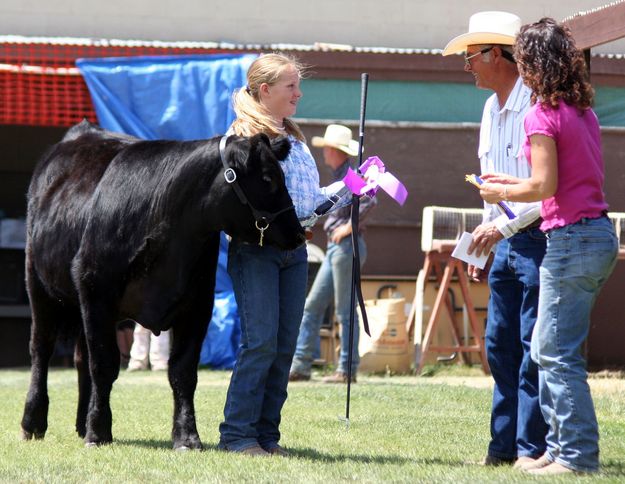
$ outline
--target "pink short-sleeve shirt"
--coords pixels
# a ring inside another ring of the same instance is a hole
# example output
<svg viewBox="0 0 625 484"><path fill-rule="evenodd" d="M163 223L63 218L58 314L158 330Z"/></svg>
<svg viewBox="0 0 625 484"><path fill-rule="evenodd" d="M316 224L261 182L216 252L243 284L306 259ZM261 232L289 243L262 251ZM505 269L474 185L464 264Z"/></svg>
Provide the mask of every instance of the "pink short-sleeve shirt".
<svg viewBox="0 0 625 484"><path fill-rule="evenodd" d="M530 136L537 134L548 136L555 141L557 149L558 183L556 193L551 197L542 201L541 214L543 218L541 229L545 231L577 222L583 217L598 218L608 208L603 191L604 175L604 165L601 150L601 143L598 119L592 109L581 112L576 108L561 101L557 109L538 102L530 108L524 120L526 135L524 147L526 158L531 162L531 153Z"/></svg>

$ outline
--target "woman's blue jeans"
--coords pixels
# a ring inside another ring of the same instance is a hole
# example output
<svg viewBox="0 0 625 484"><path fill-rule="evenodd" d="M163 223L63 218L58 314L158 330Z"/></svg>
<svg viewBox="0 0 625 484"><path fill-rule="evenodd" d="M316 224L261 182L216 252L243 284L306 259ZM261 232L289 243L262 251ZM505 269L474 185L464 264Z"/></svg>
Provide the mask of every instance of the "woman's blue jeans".
<svg viewBox="0 0 625 484"><path fill-rule="evenodd" d="M310 375L320 329L327 309L334 299L336 316L341 326L341 342L338 371L347 374L349 361L349 343L350 309L353 256L352 241L351 237L345 237L337 244L330 242L327 248L326 255L318 271L306 301L294 358L291 371L306 375ZM356 374L359 363L358 345L359 341L359 319L355 312L353 340L352 369L352 374ZM365 263L367 252L363 237L359 235L358 240L361 266Z"/></svg>
<svg viewBox="0 0 625 484"><path fill-rule="evenodd" d="M540 411L537 366L530 358L530 340L537 316L539 288L539 268L546 250L546 237L537 227L499 242L489 274L490 295L485 340L487 356L494 382L490 428L491 438L487 455L511 461L520 456L539 457L544 453L547 428Z"/></svg>
<svg viewBox="0 0 625 484"><path fill-rule="evenodd" d="M277 447L280 438L279 428L281 417L281 410L286 400L289 370L294 352L306 294L308 262L305 245L292 251L284 251L268 246L262 247L233 240L229 247L228 270L232 280L241 322L241 342L227 395L224 411L224 420L220 426L220 448L237 451L243 450L258 444L266 450Z"/></svg>
<svg viewBox="0 0 625 484"><path fill-rule="evenodd" d="M538 320L533 335L531 348L533 360L539 365L540 404L543 415L549 426L547 437L547 451L549 459L573 470L588 472L597 471L599 464L598 427L592 399L587 380L586 366L582 348L589 331L591 310L598 294L614 267L618 250L618 244L612 223L606 216L593 219L583 219L579 222L549 231L548 236L547 251L540 270L540 291Z"/></svg>

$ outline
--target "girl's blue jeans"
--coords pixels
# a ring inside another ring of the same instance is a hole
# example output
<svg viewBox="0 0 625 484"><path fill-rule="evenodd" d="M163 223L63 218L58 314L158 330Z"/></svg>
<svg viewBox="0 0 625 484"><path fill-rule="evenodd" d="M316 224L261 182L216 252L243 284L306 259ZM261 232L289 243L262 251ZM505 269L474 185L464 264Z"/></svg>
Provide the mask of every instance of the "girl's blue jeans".
<svg viewBox="0 0 625 484"><path fill-rule="evenodd" d="M279 445L281 410L287 398L288 377L303 311L306 292L308 264L306 246L290 251L284 251L268 246L261 247L233 240L229 247L228 270L232 280L241 322L241 342L227 395L224 411L224 420L220 426L219 448L238 451L257 445L269 450Z"/></svg>

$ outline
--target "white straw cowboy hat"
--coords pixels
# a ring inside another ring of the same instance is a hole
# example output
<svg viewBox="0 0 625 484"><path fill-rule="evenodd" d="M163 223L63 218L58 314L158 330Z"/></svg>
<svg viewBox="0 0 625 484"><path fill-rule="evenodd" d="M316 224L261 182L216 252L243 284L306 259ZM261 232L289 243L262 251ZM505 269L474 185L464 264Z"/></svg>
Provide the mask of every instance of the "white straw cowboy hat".
<svg viewBox="0 0 625 484"><path fill-rule="evenodd" d="M352 130L345 126L336 124L331 124L327 126L324 137L313 136L311 141L313 146L318 147L330 146L340 150L349 155L354 156L358 155L359 143L352 139Z"/></svg>
<svg viewBox="0 0 625 484"><path fill-rule="evenodd" d="M458 53L466 51L469 45L491 44L510 45L514 44L516 36L520 29L521 25L521 19L517 16L508 12L494 11L477 12L470 17L468 33L460 35L451 40L444 49L442 55L444 56Z"/></svg>

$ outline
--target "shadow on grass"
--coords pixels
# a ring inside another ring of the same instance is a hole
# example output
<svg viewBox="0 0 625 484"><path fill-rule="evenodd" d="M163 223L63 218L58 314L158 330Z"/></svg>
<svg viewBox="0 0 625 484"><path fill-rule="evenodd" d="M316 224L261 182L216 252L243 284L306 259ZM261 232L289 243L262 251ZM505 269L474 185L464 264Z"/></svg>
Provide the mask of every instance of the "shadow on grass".
<svg viewBox="0 0 625 484"><path fill-rule="evenodd" d="M337 453L325 453L316 449L308 448L287 448L292 458L299 458L332 463L349 461L361 463L390 464L405 464L409 463L416 464L432 465L457 466L465 466L467 462L459 461L452 461L448 459L429 458L419 459L409 458L391 455L372 455Z"/></svg>
<svg viewBox="0 0 625 484"><path fill-rule="evenodd" d="M289 447L288 450L291 458L305 459L330 463L352 461L350 462L384 464L404 464L408 463L428 465L438 465L458 467L467 465L465 461L452 461L448 459L428 458L418 459L387 455L340 454L334 453L325 453L313 448L293 448ZM149 439L145 440L131 439L121 439L115 441L116 444L131 447L138 447L152 449L159 449L172 450L172 441ZM224 452L218 448L216 444L203 444L203 452L207 451ZM611 472L610 475L616 475L616 472Z"/></svg>
<svg viewBox="0 0 625 484"><path fill-rule="evenodd" d="M145 448L158 449L173 450L173 444L171 440L153 439L114 439L114 444L119 446L121 445L129 447L140 447ZM204 445L204 450L207 450L208 446Z"/></svg>
<svg viewBox="0 0 625 484"><path fill-rule="evenodd" d="M609 460L607 461L601 462L600 469L600 474L609 477L621 477L625 476L625 462L619 461Z"/></svg>

